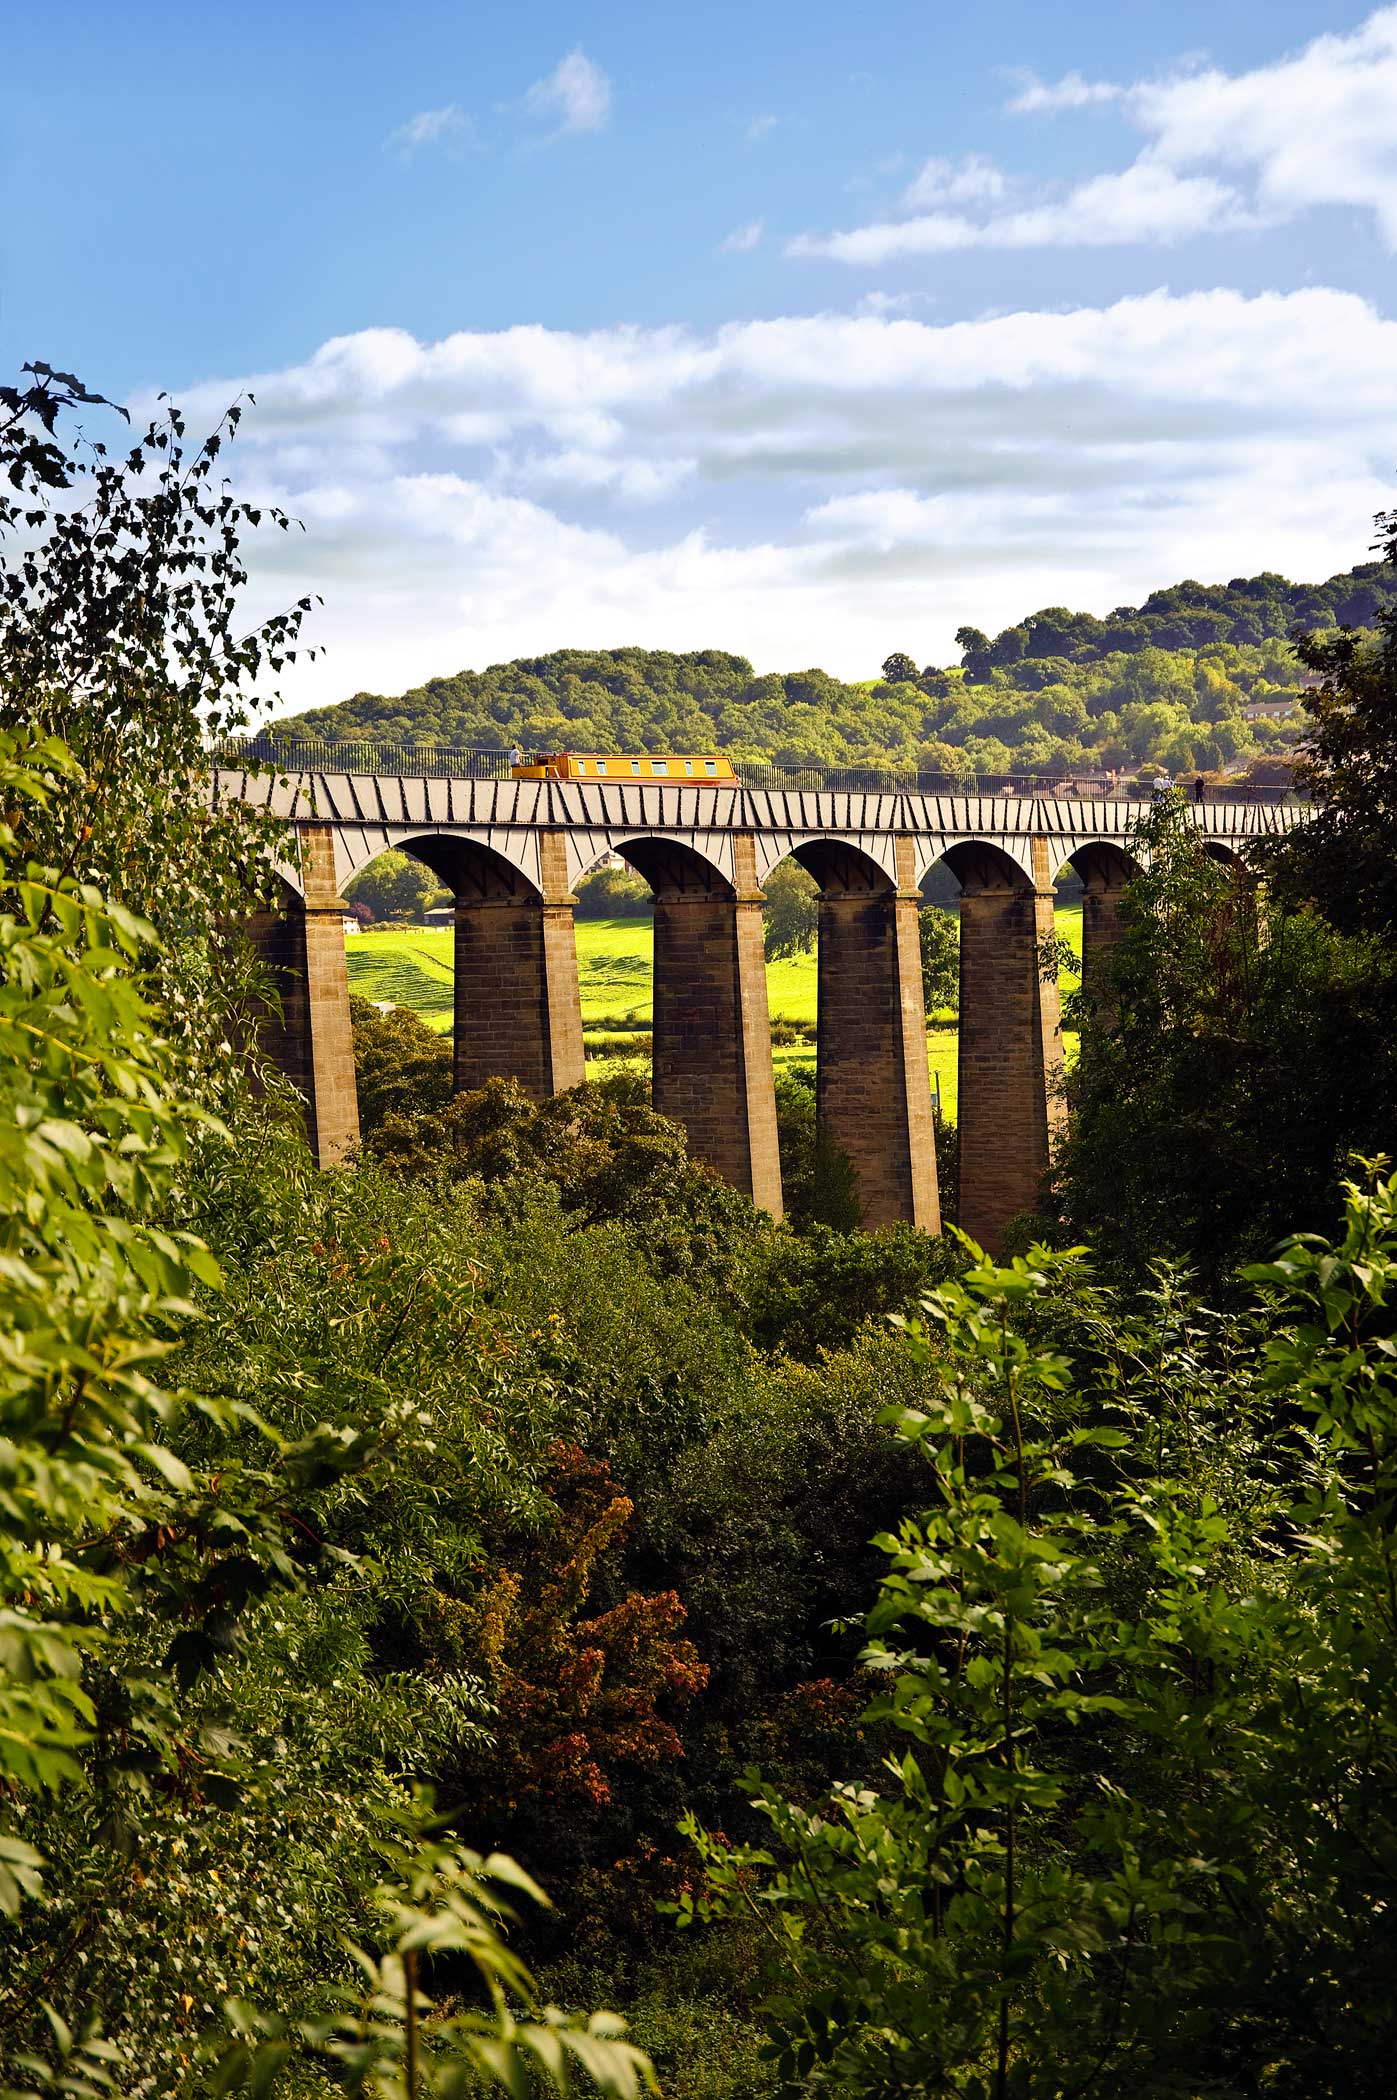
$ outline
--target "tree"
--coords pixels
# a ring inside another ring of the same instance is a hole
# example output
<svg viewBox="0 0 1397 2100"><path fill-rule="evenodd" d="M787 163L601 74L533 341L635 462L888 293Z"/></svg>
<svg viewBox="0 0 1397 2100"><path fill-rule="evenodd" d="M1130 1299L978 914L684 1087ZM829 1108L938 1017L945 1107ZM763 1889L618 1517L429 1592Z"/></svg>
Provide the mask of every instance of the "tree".
<svg viewBox="0 0 1397 2100"><path fill-rule="evenodd" d="M913 683L917 678L917 667L913 659L903 652L893 652L881 665L883 679L890 683Z"/></svg>
<svg viewBox="0 0 1397 2100"><path fill-rule="evenodd" d="M1340 930L1374 932L1389 941L1397 936L1397 607L1390 603L1377 613L1372 637L1348 630L1296 638L1300 658L1321 682L1300 695L1310 726L1295 770L1298 784L1309 791L1315 809L1311 821L1268 850L1261 859L1274 885L1292 901L1315 904ZM1397 514L1397 510L1377 518L1384 565L1397 583Z"/></svg>
<svg viewBox="0 0 1397 2100"><path fill-rule="evenodd" d="M944 1009L959 1007L959 924L957 915L938 906L923 904L918 913L918 923L925 1007L928 1017Z"/></svg>
<svg viewBox="0 0 1397 2100"><path fill-rule="evenodd" d="M813 878L794 860L787 858L774 868L764 882L764 951L769 961L809 951L816 943L819 921L819 889Z"/></svg>
<svg viewBox="0 0 1397 2100"><path fill-rule="evenodd" d="M346 898L348 902L368 905L376 920L392 918L418 918L441 899L449 899L451 892L444 890L439 878L421 861L401 851L391 849L382 853L346 886Z"/></svg>
<svg viewBox="0 0 1397 2100"><path fill-rule="evenodd" d="M261 1968L287 1983L283 2017L300 2031L312 1966L332 1983L345 1930L361 1926L373 1821L407 1805L382 1723L402 1718L390 1686L353 1663L367 1740L345 1722L342 1680L319 1710L312 1750L300 1735L306 1708L330 1681L293 1638L340 1581L323 1633L341 1665L353 1592L334 1528L390 1444L409 1471L429 1469L419 1435L421 1374L390 1399L385 1367L403 1321L401 1304L350 1373L351 1325L374 1326L362 1247L351 1264L334 1250L337 1190L315 1174L274 1082L256 1101L229 1036L239 994L237 920L270 877L277 830L210 796L205 736L247 719L241 687L287 660L304 609L241 632L239 531L262 515L215 489L221 434L186 452L180 415L169 408L116 465L98 444L71 458L54 433L65 411L106 406L70 376L31 366L36 384L0 395L0 1244L0 2082L9 2090L188 2090L198 2033ZM500 1992L533 2009L528 1978L498 1941L491 1889L511 1869L442 1852L423 1882L420 1856L395 1881L399 1931L376 1969L381 1994L342 2069L367 2094L414 2054L413 1930L469 1950L497 1992L449 2044L458 2060L520 2079L515 2043L556 2071L559 2044L618 2094L633 2093L639 2068L611 2022L521 2036ZM289 1349L286 1282L298 1233L319 1319L353 1298L357 1312L320 1354ZM230 1272L252 1268L262 1288L225 1320ZM278 2038L252 2080L265 2093L288 2055ZM458 1329L452 1329L451 1389L463 1379Z"/></svg>
<svg viewBox="0 0 1397 2100"><path fill-rule="evenodd" d="M271 876L277 826L233 798L215 803L209 791L208 739L234 733L257 711L253 693L297 657L309 598L262 622L243 626L244 534L264 526L290 530L285 514L238 501L216 476L244 410L236 403L201 445L187 444L184 419L168 403L117 457L102 438L66 443L60 428L76 411L130 419L72 376L37 363L23 368L29 384L0 387L0 543L8 550L0 574L0 726L63 738L78 768L64 793L26 811L26 851L60 877L88 881L165 932L159 967L183 1014L179 1038L204 1087L218 1092L229 1078L225 1039L246 975L237 926Z"/></svg>
<svg viewBox="0 0 1397 2100"><path fill-rule="evenodd" d="M646 916L653 910L653 893L648 883L631 869L603 866L592 871L577 884L577 919L606 918L636 918Z"/></svg>
<svg viewBox="0 0 1397 2100"><path fill-rule="evenodd" d="M972 626L963 626L957 630L955 637L956 644L962 651L962 658L967 680L978 681L989 673L991 644L989 638L984 632Z"/></svg>
<svg viewBox="0 0 1397 2100"><path fill-rule="evenodd" d="M353 1948L359 1970L354 1984L325 1988L311 2013L289 2016L234 1999L226 2007L229 2037L201 2051L218 2093L249 2092L260 2100L307 2091L297 2073L316 2072L356 2100L455 2100L464 2092L502 2088L511 2095L529 2093L538 2079L564 2096L573 2089L571 2071L579 2068L608 2100L639 2100L640 2089L659 2092L653 2071L643 2052L624 2040L625 2022L603 2011L579 2022L546 2003L529 1968L506 1942L520 1896L548 1908L545 1892L515 1862L496 1853L487 1857L439 1837L428 1824L385 1850L390 1876L374 1891L389 1942L385 1948ZM453 1979L462 1972L488 1997L488 2010L464 2002L455 1986L448 2007L434 2002L423 1987L424 1957L454 1957Z"/></svg>
<svg viewBox="0 0 1397 2100"><path fill-rule="evenodd" d="M565 1217L578 1228L622 1220L656 1274L700 1277L706 1288L725 1290L742 1302L758 1250L773 1227L767 1215L689 1156L684 1128L649 1107L649 1088L631 1074L577 1086L539 1103L530 1102L514 1080L492 1079L482 1089L453 1095L436 1111L388 1112L371 1135L370 1149L391 1173L404 1177L483 1182L504 1215L526 1217L540 1187L554 1190Z"/></svg>
<svg viewBox="0 0 1397 2100"><path fill-rule="evenodd" d="M350 1003L354 1045L356 1083L361 1130L368 1140L389 1115L406 1116L442 1110L451 1099L454 1086L454 1052L450 1037L432 1032L414 1011L399 1006L383 1014L370 1002L353 996Z"/></svg>
<svg viewBox="0 0 1397 2100"><path fill-rule="evenodd" d="M862 1661L878 1688L863 1717L887 1754L812 1800L747 1773L743 1789L767 1825L764 1842L734 1844L686 1821L706 1866L706 1890L679 1898L680 1918L757 1916L770 1949L763 2017L782 2078L795 2088L854 2096L1029 2095L1256 2090L1316 2100L1385 2094L1397 2025L1384 1897L1397 1857L1397 1684L1389 1654L1397 1629L1397 1386L1392 1379L1397 1179L1349 1189L1335 1242L1293 1240L1249 1276L1255 1302L1232 1316L1190 1305L1168 1278L1139 1308L1096 1289L1078 1251L973 1267L929 1296L907 1335L927 1381L917 1401L887 1413L928 1464L926 1510L879 1539L887 1569L864 1626Z"/></svg>
<svg viewBox="0 0 1397 2100"><path fill-rule="evenodd" d="M467 1649L482 1658L487 1694L497 1717L491 1738L469 1747L451 1775L454 1793L470 1806L460 1819L474 1836L500 1834L524 1857L575 1858L591 1829L609 1836L612 1854L624 1843L608 1810L642 1769L675 1763L684 1753L675 1722L706 1684L709 1672L682 1631L687 1614L675 1590L649 1595L617 1583L621 1551L635 1508L606 1470L574 1445L558 1442L551 1447L543 1484L553 1506L546 1531L511 1540L499 1564L485 1569L459 1623ZM616 1601L588 1609L592 1590L605 1579Z"/></svg>
<svg viewBox="0 0 1397 2100"><path fill-rule="evenodd" d="M1083 988L1081 1056L1069 1083L1070 1123L1055 1176L1056 1200L1072 1231L1099 1234L1103 1254L1142 1273L1163 1254L1186 1260L1215 1282L1239 1260L1262 1253L1290 1226L1320 1230L1335 1217L1346 1154L1389 1150L1397 1139L1397 954L1369 936L1341 937L1313 912L1290 912L1242 869L1212 860L1186 809L1175 801L1147 814L1138 831L1149 865L1128 884L1121 907L1123 932L1103 977Z"/></svg>

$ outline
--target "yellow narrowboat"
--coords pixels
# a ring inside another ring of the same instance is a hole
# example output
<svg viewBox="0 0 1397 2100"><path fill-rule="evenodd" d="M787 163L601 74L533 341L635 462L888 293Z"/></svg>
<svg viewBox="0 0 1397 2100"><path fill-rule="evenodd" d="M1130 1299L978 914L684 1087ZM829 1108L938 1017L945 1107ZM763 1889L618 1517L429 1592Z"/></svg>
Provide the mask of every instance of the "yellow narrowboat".
<svg viewBox="0 0 1397 2100"><path fill-rule="evenodd" d="M589 782L664 782L687 785L737 786L739 781L729 758L713 754L624 755L562 752L549 754L526 754L517 750L511 754L511 778L526 780L585 780Z"/></svg>

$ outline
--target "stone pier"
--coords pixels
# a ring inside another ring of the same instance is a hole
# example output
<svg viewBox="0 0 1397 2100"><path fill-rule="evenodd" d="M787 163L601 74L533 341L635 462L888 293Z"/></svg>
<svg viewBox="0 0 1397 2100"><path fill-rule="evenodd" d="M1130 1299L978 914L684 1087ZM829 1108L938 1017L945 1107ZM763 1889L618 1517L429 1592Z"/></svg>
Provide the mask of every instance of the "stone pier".
<svg viewBox="0 0 1397 2100"><path fill-rule="evenodd" d="M1071 857L1083 884L1082 951L1082 982L1089 992L1097 990L1123 932L1119 909L1125 888L1136 867L1122 850L1105 843L1096 843L1080 849Z"/></svg>
<svg viewBox="0 0 1397 2100"><path fill-rule="evenodd" d="M541 1100L584 1081L585 1067L573 917L574 900L568 887L565 842L560 832L544 832L540 839L541 893L505 861L481 851L440 855L434 863L455 892L454 1081L457 1092L476 1089L495 1076L514 1078L532 1099Z"/></svg>
<svg viewBox="0 0 1397 2100"><path fill-rule="evenodd" d="M337 1165L354 1151L359 1139L356 1079L349 1013L343 921L346 908L339 894L335 873L333 832L328 825L300 825L298 843L302 896L288 890L281 908L257 912L248 927L260 964L270 977L275 1003L258 1017L264 1051L306 1098L307 1135L319 1166Z"/></svg>
<svg viewBox="0 0 1397 2100"><path fill-rule="evenodd" d="M693 1155L778 1218L783 1213L763 943L762 900L756 881L754 844L749 834L733 840L735 881L729 884L713 865L680 844L647 843L622 848L654 890L653 1095L655 1109L685 1125Z"/></svg>
<svg viewBox="0 0 1397 2100"><path fill-rule="evenodd" d="M864 855L837 843L803 850L799 855L819 883L817 1125L821 1140L849 1159L863 1224L871 1230L905 1221L931 1233L941 1230L928 1067L918 921L920 896L913 879L912 841L897 839L897 884Z"/></svg>
<svg viewBox="0 0 1397 2100"><path fill-rule="evenodd" d="M1009 857L987 842L955 847L947 857L962 885L960 909L959 1158L960 1224L974 1239L994 1251L1010 1218L1035 1206L1052 1139L1063 1118L1061 1025L1056 974L1045 975L1039 956L1054 936L1053 870L1048 839L1032 841L1033 880Z"/></svg>

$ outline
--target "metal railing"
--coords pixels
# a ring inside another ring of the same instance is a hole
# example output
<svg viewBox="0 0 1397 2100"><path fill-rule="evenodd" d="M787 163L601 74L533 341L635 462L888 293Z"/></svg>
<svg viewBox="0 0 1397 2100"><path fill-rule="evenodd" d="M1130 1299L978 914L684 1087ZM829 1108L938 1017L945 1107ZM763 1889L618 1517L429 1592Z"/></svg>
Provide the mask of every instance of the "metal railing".
<svg viewBox="0 0 1397 2100"><path fill-rule="evenodd" d="M1015 798L1052 797L1098 801L1123 800L1150 802L1155 792L1149 783L1094 774L987 774L780 766L763 762L734 760L739 786L758 791L905 794ZM333 741L263 733L244 739L225 740L210 747L213 762L228 768L490 781L511 778L511 755L506 749L387 744L357 739ZM1178 784L1188 798L1208 805L1233 802L1295 804L1302 799L1291 786L1242 783L1205 783L1201 798L1187 781ZM708 785L674 780L644 785Z"/></svg>
<svg viewBox="0 0 1397 2100"><path fill-rule="evenodd" d="M212 745L210 755L217 764L234 768L264 769L270 767L290 772L348 773L475 780L508 780L512 770L508 749L445 747L429 745L395 745L360 739L331 740L284 736L263 732L247 738L223 740Z"/></svg>

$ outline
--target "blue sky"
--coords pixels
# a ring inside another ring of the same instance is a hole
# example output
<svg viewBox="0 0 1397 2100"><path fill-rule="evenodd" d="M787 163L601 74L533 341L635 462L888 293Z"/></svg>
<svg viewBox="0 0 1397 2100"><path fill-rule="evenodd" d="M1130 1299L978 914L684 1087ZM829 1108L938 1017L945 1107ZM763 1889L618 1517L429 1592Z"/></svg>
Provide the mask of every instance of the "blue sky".
<svg viewBox="0 0 1397 2100"><path fill-rule="evenodd" d="M135 404L163 385L207 417L250 380L259 399L237 451L239 481L305 517L306 536L258 560L259 603L318 588L325 659L287 691L292 705L570 643L734 647L769 669L812 663L865 675L892 646L944 661L962 619L990 627L1049 601L1109 608L1183 574L1325 573L1365 554L1367 514L1397 494L1397 7L1307 4L945 5L552 6L243 4L237 11L77 0L59 49L36 9L8 24L0 104L0 166L10 206L0 261L2 361L45 356Z"/></svg>

